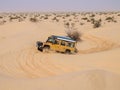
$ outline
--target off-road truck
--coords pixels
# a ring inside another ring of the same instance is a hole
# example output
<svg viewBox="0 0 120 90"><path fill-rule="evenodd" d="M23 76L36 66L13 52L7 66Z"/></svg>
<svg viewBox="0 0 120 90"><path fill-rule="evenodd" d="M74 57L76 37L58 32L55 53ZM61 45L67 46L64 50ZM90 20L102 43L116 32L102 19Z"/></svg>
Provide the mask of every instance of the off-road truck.
<svg viewBox="0 0 120 90"><path fill-rule="evenodd" d="M39 50L43 52L49 52L50 50L58 52L66 53L70 53L68 54L72 53L76 53L77 51L76 46L75 48L76 44L76 41L69 37L61 36L57 36L53 35L49 37L48 38L46 42L43 42L37 41L36 45L38 49Z"/></svg>

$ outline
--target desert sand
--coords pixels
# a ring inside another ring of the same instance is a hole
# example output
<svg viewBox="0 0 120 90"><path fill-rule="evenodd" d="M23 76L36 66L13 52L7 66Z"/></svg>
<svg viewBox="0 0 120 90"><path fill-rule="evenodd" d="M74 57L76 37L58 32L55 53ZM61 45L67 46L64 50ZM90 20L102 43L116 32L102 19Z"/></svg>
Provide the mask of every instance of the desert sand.
<svg viewBox="0 0 120 90"><path fill-rule="evenodd" d="M120 90L120 12L100 12L94 13L90 12L86 13L87 12L77 13L70 12L68 13L1 13L0 16L0 90ZM69 29L78 31L82 33L81 40L77 45L78 53L69 55L58 53L53 52L47 53L43 53L37 50L36 45L36 41L41 41L45 42L48 36L53 35L57 35L64 36L68 35L66 33ZM99 25L94 25L97 23Z"/></svg>

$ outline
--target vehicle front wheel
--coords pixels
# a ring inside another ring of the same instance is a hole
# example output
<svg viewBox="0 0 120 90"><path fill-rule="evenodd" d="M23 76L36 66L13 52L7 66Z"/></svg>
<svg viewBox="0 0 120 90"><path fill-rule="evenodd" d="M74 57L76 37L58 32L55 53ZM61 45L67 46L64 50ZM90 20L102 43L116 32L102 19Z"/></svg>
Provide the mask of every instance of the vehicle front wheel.
<svg viewBox="0 0 120 90"><path fill-rule="evenodd" d="M48 53L50 48L48 47L44 47L42 51L45 53Z"/></svg>
<svg viewBox="0 0 120 90"><path fill-rule="evenodd" d="M43 51L43 49L39 47L36 48L40 51Z"/></svg>

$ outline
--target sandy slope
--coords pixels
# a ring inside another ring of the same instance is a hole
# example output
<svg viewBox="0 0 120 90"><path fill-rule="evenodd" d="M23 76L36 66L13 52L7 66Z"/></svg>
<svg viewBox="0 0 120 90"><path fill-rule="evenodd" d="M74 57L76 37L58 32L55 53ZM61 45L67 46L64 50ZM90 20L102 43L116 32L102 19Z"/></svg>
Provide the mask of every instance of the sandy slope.
<svg viewBox="0 0 120 90"><path fill-rule="evenodd" d="M85 30L81 30L81 27L78 28L83 34L81 38L83 40L77 44L77 47L79 51L77 54L73 55L67 55L51 52L53 53L42 53L37 50L35 46L36 41L38 40L45 41L48 36L52 34L59 35L66 35L65 32L65 27L60 23L47 22L32 23L28 21L27 21L19 23L20 22L16 22L8 23L7 24L0 26L0 90L75 90L120 90L120 55L120 39L119 41L120 35L120 28L119 23L110 25L96 29L89 28Z"/></svg>

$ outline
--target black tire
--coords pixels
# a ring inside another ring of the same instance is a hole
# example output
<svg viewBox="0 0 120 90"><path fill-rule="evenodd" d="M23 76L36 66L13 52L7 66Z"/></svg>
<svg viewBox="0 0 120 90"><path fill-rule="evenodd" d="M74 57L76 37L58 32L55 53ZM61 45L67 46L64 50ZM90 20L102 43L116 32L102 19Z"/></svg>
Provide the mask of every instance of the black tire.
<svg viewBox="0 0 120 90"><path fill-rule="evenodd" d="M44 49L42 51L45 53L49 53L50 47L46 46L42 48Z"/></svg>
<svg viewBox="0 0 120 90"><path fill-rule="evenodd" d="M39 41L37 41L36 44L37 49L40 51L42 51L42 49L43 43Z"/></svg>
<svg viewBox="0 0 120 90"><path fill-rule="evenodd" d="M37 47L43 46L43 42L37 41L36 44Z"/></svg>
<svg viewBox="0 0 120 90"><path fill-rule="evenodd" d="M70 50L66 50L65 53L66 54L71 54L71 51Z"/></svg>
<svg viewBox="0 0 120 90"><path fill-rule="evenodd" d="M37 47L38 50L42 52L44 50L41 48Z"/></svg>

